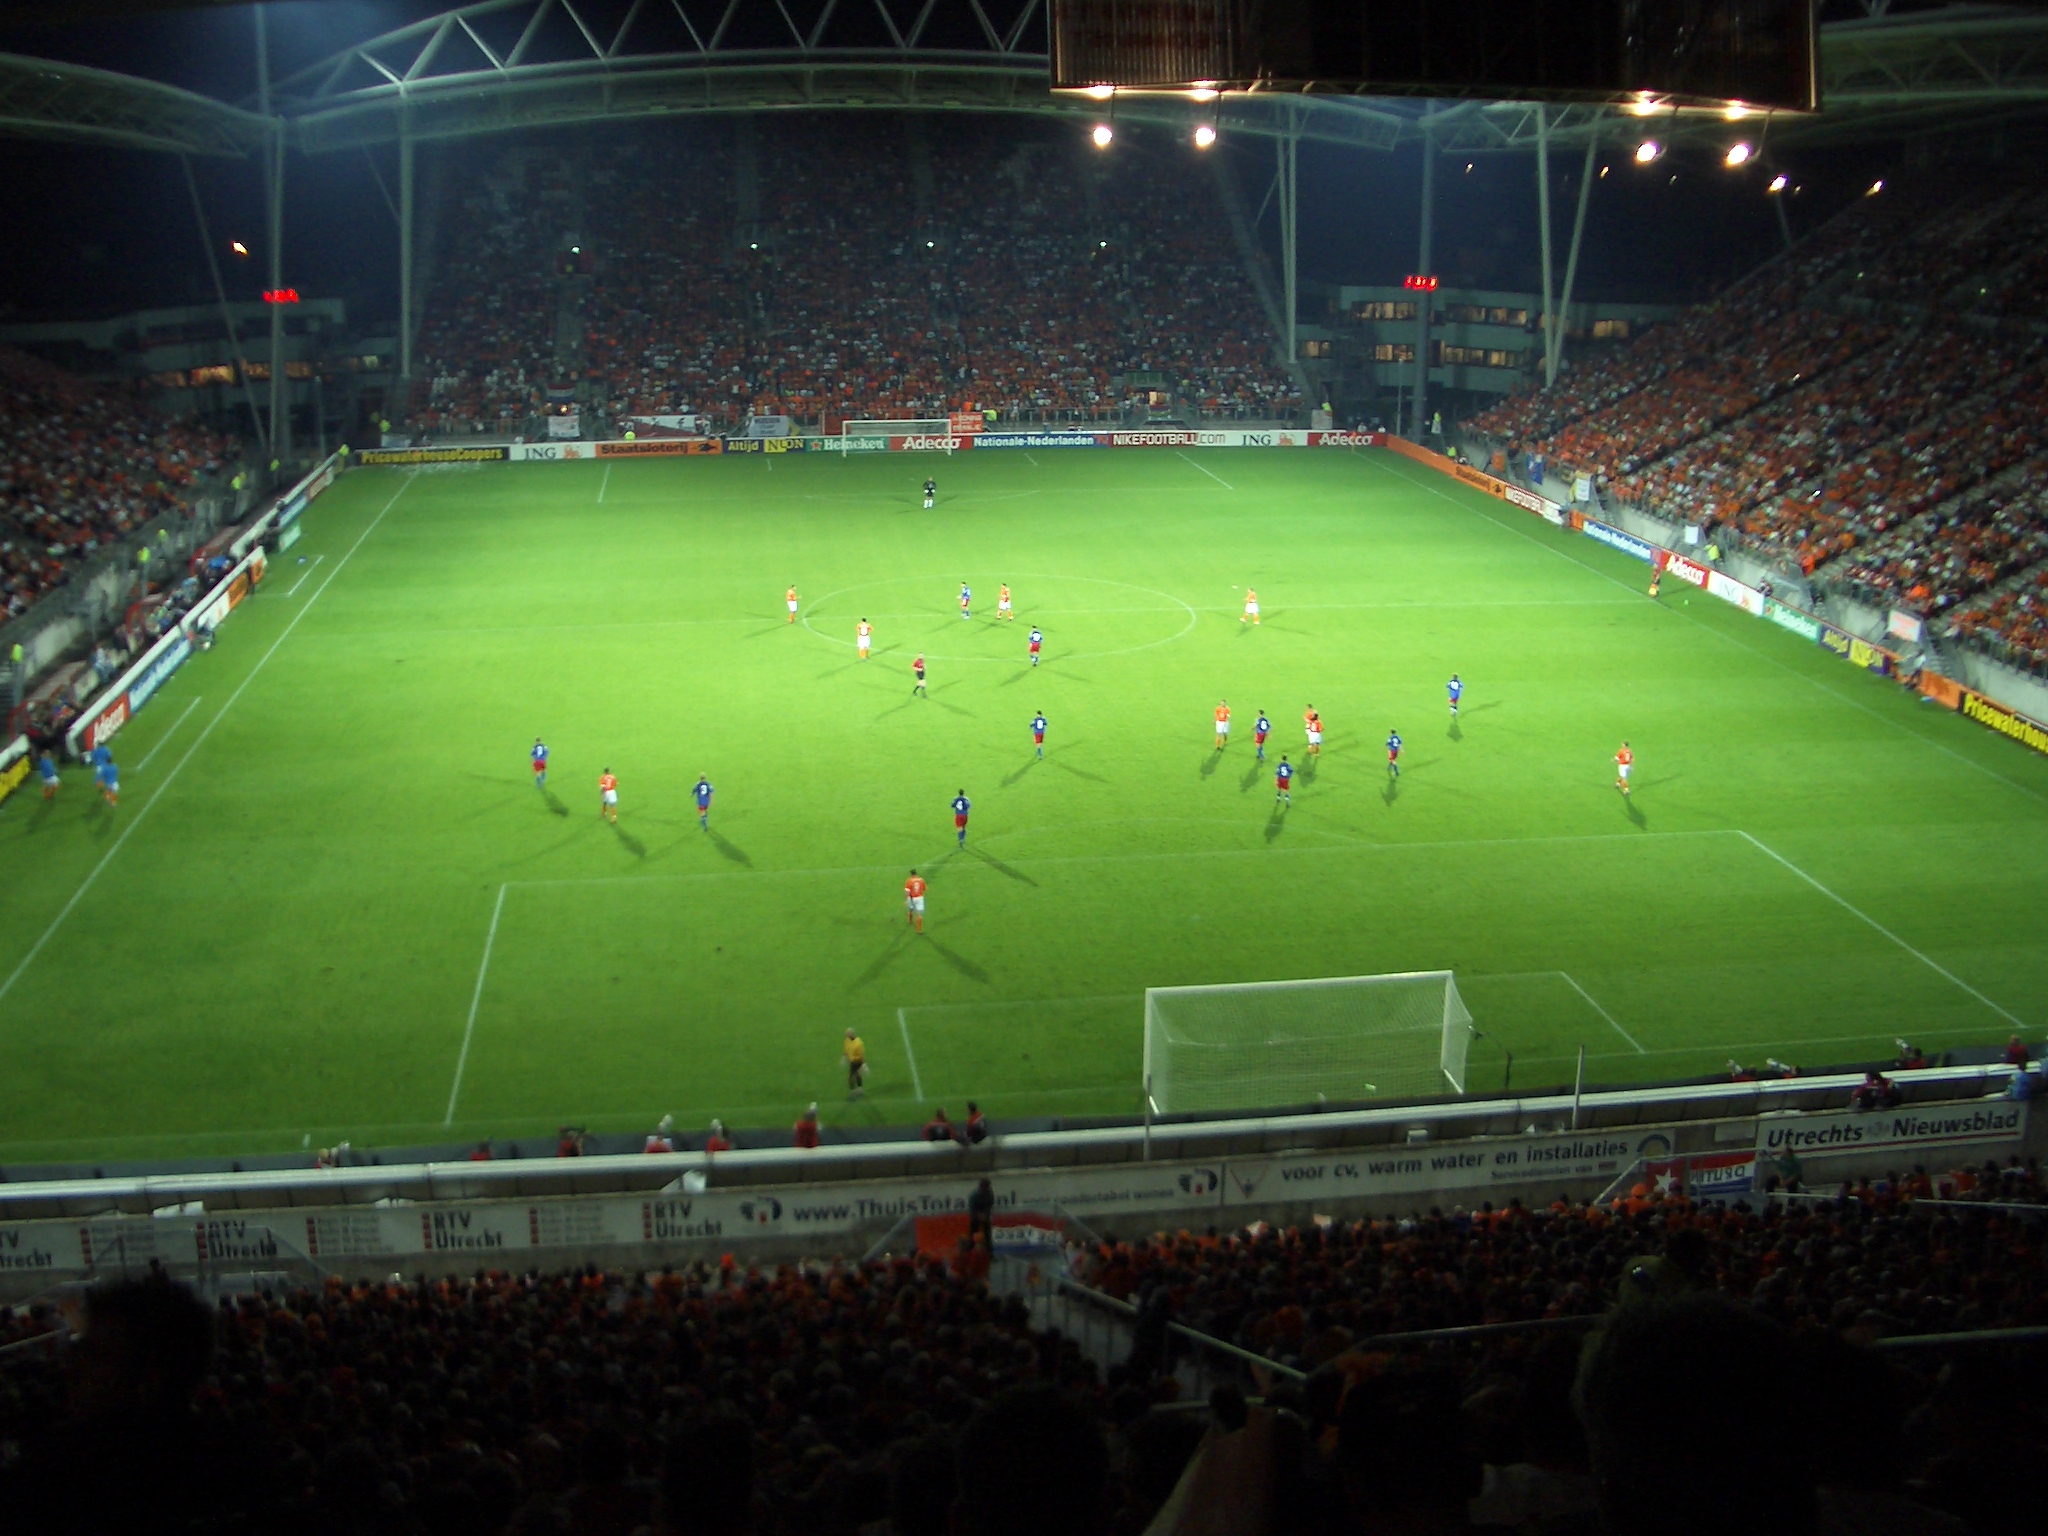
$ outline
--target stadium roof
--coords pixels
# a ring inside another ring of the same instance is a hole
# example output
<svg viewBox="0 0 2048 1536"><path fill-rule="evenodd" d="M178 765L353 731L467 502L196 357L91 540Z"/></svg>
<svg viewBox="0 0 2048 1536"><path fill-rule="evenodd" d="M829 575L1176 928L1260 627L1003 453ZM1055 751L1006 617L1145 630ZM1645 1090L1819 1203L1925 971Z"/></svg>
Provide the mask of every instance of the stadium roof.
<svg viewBox="0 0 2048 1536"><path fill-rule="evenodd" d="M287 145L311 153L396 141L440 139L604 120L796 109L935 109L1095 118L1106 104L1047 91L1047 0L479 0L363 41L276 82L268 117L252 101L228 102L142 78L48 60L0 54L0 132L202 155L247 155L279 125ZM1907 10L1886 0L1858 0L1851 17L1822 25L1822 113L1772 117L1766 130L1774 143L1845 143L1994 126L2048 110L2048 13L2018 6L1945 4ZM1384 151L1420 137L1425 113L1433 141L1449 152L1533 150L1541 131L1559 148L1615 119L1613 107L1467 101L1448 106L1388 98L1249 95L1204 105L1170 96L1117 97L1118 120L1181 123L1214 114L1226 133L1289 137ZM1670 113L1645 103L1666 140L1725 138L1720 113Z"/></svg>

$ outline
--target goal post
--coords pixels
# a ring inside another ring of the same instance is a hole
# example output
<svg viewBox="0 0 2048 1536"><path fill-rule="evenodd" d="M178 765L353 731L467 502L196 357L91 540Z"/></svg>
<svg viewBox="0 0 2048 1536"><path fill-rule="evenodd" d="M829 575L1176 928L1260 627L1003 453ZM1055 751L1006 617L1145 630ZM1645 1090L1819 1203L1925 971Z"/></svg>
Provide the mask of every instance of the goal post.
<svg viewBox="0 0 2048 1536"><path fill-rule="evenodd" d="M1144 1085L1154 1114L1274 1108L1304 1103L1463 1093L1473 1025L1450 970L1366 976L1147 989L1145 1002Z"/></svg>
<svg viewBox="0 0 2048 1536"><path fill-rule="evenodd" d="M843 422L840 437L844 445L855 439L914 438L922 441L912 446L925 446L933 450L941 450L950 456L954 439L951 418L849 419Z"/></svg>

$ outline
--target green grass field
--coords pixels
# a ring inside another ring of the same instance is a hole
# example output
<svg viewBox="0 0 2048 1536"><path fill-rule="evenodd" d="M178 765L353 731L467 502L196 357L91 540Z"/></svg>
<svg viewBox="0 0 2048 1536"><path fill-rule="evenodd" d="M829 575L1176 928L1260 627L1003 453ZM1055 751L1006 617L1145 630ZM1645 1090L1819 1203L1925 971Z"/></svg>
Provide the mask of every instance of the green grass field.
<svg viewBox="0 0 2048 1536"><path fill-rule="evenodd" d="M116 741L124 798L110 811L76 768L50 805L29 784L0 813L0 1157L10 1162L403 1143L679 1122L783 1125L815 1098L827 1125L909 1121L974 1095L991 1115L1134 1112L1146 986L1453 968L1480 1029L1472 1087L1565 1082L1580 1044L1600 1081L1666 1078L1772 1054L1817 1064L1885 1051L1901 1032L1932 1046L2002 1041L2016 1017L2036 1028L2047 974L2048 762L1680 584L1649 601L1643 566L1381 452L1160 452L705 459L352 473L315 505L292 555ZM1283 816L1248 735L1261 706L1297 764L1309 703L1329 732ZM855 1025L874 1063L864 1102L847 1104L837 1050ZM900 887L913 864L931 880L926 935L906 932ZM1610 757L1624 737L1638 753L1634 799L1616 795ZM976 805L968 848L955 851L948 801L963 786ZM622 785L617 829L599 819L596 780L610 766ZM687 799L701 770L718 788L708 835ZM536 733L554 752L546 795L526 766ZM1234 706L1236 739L1210 750L1217 699ZM1041 707L1052 722L1045 760L1034 758L1027 722ZM1379 744L1397 726L1408 741L1394 785ZM999 581L1015 589L1019 621L992 621ZM909 660L929 655L930 697L912 698ZM1244 585L1258 587L1266 622L1238 622ZM1442 686L1455 669L1468 688L1454 727ZM1046 664L1026 667L1025 628L1046 631ZM855 660L858 618L876 624L874 659ZM936 513L916 505L927 470L942 487ZM976 588L975 619L956 616L960 580ZM788 583L804 594L802 623L784 622Z"/></svg>

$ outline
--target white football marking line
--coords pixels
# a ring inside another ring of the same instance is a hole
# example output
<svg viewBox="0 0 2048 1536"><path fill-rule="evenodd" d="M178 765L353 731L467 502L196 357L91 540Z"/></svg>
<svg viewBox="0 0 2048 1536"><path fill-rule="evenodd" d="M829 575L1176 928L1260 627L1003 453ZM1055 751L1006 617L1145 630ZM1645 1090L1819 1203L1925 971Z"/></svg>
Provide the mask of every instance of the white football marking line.
<svg viewBox="0 0 2048 1536"><path fill-rule="evenodd" d="M196 695L158 741L136 766L134 771L138 773L144 770L171 737L179 728L203 699Z"/></svg>
<svg viewBox="0 0 2048 1536"><path fill-rule="evenodd" d="M176 779L180 772L304 617L416 477L417 471L406 479L304 606L300 609L215 716L210 721L112 845L0 987L0 999L4 999L115 856Z"/></svg>
<svg viewBox="0 0 2048 1536"><path fill-rule="evenodd" d="M1234 487L1196 461L1190 458L1183 452L1176 450L1177 455L1204 474L1228 490L1234 491Z"/></svg>
<svg viewBox="0 0 2048 1536"><path fill-rule="evenodd" d="M924 1096L908 1028L905 1009L898 1007L897 1014L899 1025L913 1081L914 1094L919 1101L923 1100Z"/></svg>
<svg viewBox="0 0 2048 1536"><path fill-rule="evenodd" d="M307 569L300 577L293 587L284 594L287 598L294 595L324 559L324 553L314 557Z"/></svg>
<svg viewBox="0 0 2048 1536"><path fill-rule="evenodd" d="M1561 977L1639 1054L1646 1054L1644 1047L1617 1022L1610 1013L1567 972L1559 971L1554 974Z"/></svg>
<svg viewBox="0 0 2048 1536"><path fill-rule="evenodd" d="M452 1124L478 1012L506 894L509 884L501 884L494 906L459 1054L447 1109L443 1124Z"/></svg>

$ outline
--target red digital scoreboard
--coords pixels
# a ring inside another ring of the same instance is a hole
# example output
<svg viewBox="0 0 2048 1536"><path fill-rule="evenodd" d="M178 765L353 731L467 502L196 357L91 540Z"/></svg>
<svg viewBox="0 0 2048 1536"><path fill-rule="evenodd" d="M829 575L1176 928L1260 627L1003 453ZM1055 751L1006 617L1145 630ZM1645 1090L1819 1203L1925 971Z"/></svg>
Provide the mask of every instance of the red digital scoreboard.
<svg viewBox="0 0 2048 1536"><path fill-rule="evenodd" d="M1410 274L1404 278L1404 288L1414 291L1435 291L1439 286L1440 278L1435 275Z"/></svg>
<svg viewBox="0 0 2048 1536"><path fill-rule="evenodd" d="M294 288L263 290L262 297L264 303L282 305L297 305L300 301L299 291Z"/></svg>

